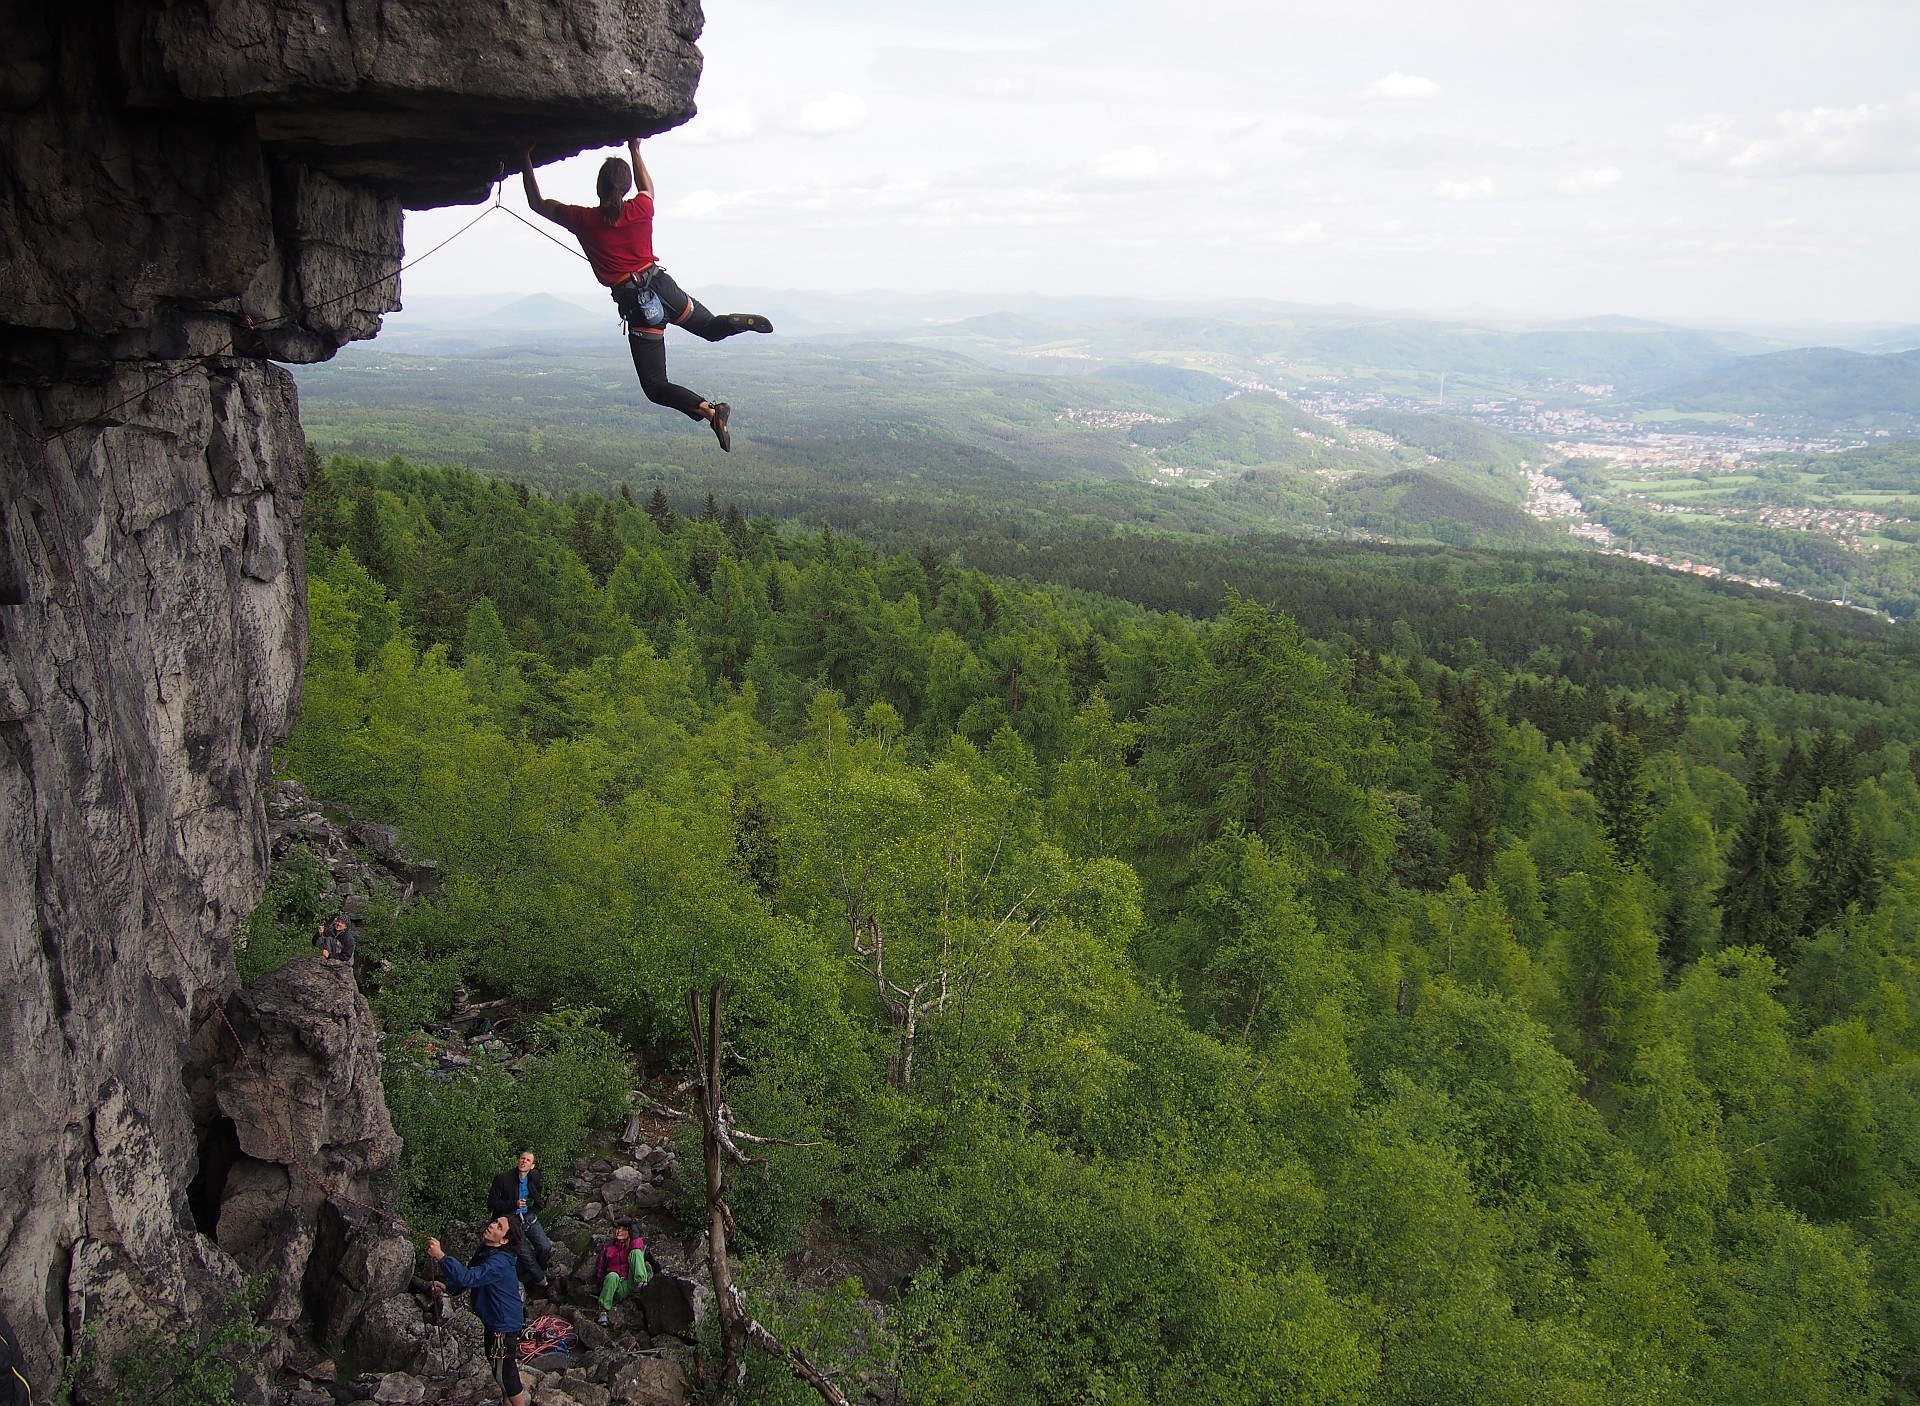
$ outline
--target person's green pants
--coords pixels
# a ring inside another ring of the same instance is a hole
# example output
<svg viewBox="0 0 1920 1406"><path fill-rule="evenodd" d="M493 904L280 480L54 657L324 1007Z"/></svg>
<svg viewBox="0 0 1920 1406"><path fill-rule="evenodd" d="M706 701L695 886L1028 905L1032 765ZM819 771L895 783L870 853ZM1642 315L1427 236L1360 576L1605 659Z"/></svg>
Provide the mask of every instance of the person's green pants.
<svg viewBox="0 0 1920 1406"><path fill-rule="evenodd" d="M626 1277L615 1273L606 1274L600 1289L599 1302L602 1311L610 1310L614 1303L628 1297L634 1285L644 1283L648 1274L643 1250L636 1248L628 1252L629 1273Z"/></svg>

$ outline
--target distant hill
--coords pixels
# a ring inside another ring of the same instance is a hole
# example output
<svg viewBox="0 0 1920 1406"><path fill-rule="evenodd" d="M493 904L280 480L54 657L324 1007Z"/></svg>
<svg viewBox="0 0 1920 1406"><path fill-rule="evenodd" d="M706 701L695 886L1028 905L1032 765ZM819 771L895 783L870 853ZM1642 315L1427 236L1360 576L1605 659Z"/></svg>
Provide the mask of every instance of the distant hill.
<svg viewBox="0 0 1920 1406"><path fill-rule="evenodd" d="M1882 417L1912 421L1920 418L1920 350L1875 356L1831 347L1784 351L1743 359L1643 397L1645 403L1685 413L1726 413L1785 417L1834 423L1870 421Z"/></svg>
<svg viewBox="0 0 1920 1406"><path fill-rule="evenodd" d="M598 326L607 326L617 321L618 315L609 300L605 314L598 315L579 305L544 293L536 293L519 299L479 317L471 319L471 325L490 328L525 330L586 330Z"/></svg>
<svg viewBox="0 0 1920 1406"><path fill-rule="evenodd" d="M1231 396L1235 388L1220 377L1207 372L1149 362L1128 362L1119 365L1106 367L1095 373L1100 377L1146 387L1174 399L1201 405L1215 404Z"/></svg>
<svg viewBox="0 0 1920 1406"><path fill-rule="evenodd" d="M1448 462L1516 466L1524 459L1540 459L1542 451L1539 445L1467 420L1454 417L1390 411L1365 411L1349 416L1353 425L1385 431L1401 443L1424 451Z"/></svg>
<svg viewBox="0 0 1920 1406"><path fill-rule="evenodd" d="M1356 528L1397 540L1430 540L1459 545L1541 546L1547 542L1548 530L1516 507L1457 481L1415 468L1384 476L1352 479L1340 484L1328 497L1337 518Z"/></svg>
<svg viewBox="0 0 1920 1406"><path fill-rule="evenodd" d="M1064 343L1085 363L1107 363L1109 369L1186 358L1189 370L1288 385L1331 377L1364 379L1400 393L1434 394L1443 375L1465 388L1502 393L1574 392L1578 385L1605 383L1624 395L1646 391L1720 367L1737 355L1728 337L1661 325L1614 320L1562 325L1493 325L1331 310L1305 310L1284 316L1222 318L1184 307L1148 315L1079 323L1035 319L1035 309L902 332L910 340L936 341L1005 367L1009 357L1055 355ZM1065 372L1073 367L1058 361L1050 369Z"/></svg>
<svg viewBox="0 0 1920 1406"><path fill-rule="evenodd" d="M1168 424L1138 426L1132 433L1133 442L1190 465L1224 467L1291 464L1322 457L1317 451L1327 448L1316 439L1344 439L1340 428L1303 411L1283 399L1267 395L1242 395Z"/></svg>

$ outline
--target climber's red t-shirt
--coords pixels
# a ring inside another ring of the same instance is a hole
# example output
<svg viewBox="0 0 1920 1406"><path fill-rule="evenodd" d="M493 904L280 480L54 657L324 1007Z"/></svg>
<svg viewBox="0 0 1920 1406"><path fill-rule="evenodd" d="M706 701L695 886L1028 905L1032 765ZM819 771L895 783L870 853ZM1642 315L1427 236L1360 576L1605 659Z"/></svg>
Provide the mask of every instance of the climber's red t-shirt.
<svg viewBox="0 0 1920 1406"><path fill-rule="evenodd" d="M654 204L652 196L642 192L625 201L618 221L610 226L603 221L597 208L561 204L549 217L578 237L598 281L611 288L656 262L651 243Z"/></svg>

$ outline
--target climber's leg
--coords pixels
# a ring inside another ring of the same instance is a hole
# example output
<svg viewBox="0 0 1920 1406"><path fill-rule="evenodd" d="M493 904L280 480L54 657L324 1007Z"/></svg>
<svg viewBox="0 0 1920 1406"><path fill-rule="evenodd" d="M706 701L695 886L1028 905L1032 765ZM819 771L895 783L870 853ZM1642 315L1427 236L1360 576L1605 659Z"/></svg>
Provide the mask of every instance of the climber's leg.
<svg viewBox="0 0 1920 1406"><path fill-rule="evenodd" d="M697 420L710 420L710 405L697 393L671 382L667 376L664 330L636 330L629 337L630 350L641 387L650 401L668 407Z"/></svg>
<svg viewBox="0 0 1920 1406"><path fill-rule="evenodd" d="M770 320L758 314L736 314L715 315L680 287L663 269L654 274L652 287L661 298L670 319L685 330L708 341L716 342L746 331L769 333L773 330Z"/></svg>

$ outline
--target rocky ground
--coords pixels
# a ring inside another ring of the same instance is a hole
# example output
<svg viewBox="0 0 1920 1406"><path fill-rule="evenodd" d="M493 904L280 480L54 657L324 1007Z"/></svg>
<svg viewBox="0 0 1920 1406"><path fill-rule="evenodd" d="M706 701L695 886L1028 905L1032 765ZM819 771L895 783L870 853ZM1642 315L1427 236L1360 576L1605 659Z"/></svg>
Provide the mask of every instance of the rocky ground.
<svg viewBox="0 0 1920 1406"><path fill-rule="evenodd" d="M437 860L418 858L408 850L398 828L366 820L344 804L315 801L297 781L281 780L266 788L265 799L271 857L278 862L297 846L305 846L327 870L333 882L335 908L356 921L364 918L377 897L388 897L399 906L440 893L441 869Z"/></svg>
<svg viewBox="0 0 1920 1406"><path fill-rule="evenodd" d="M685 1239L667 1204L678 1160L661 1119L636 1112L620 1132L603 1134L580 1161L576 1174L558 1189L542 1222L555 1243L549 1278L554 1300L523 1289L528 1323L549 1314L573 1325L572 1352L536 1358L521 1371L536 1406L684 1406L696 1371L693 1345L711 1307L703 1266L704 1238ZM444 1299L416 1275L405 1294L367 1308L342 1354L315 1354L282 1372L279 1385L289 1406L324 1406L355 1401L475 1403L498 1399L481 1353L481 1328L462 1298ZM604 1328L598 1324L597 1286L586 1267L598 1242L609 1236L615 1219L630 1219L661 1267L645 1287L614 1307ZM465 1260L479 1243L480 1222L442 1227L439 1233L451 1252ZM443 1059L468 1059L470 1045L450 1037ZM512 1046L498 1034L485 1036L485 1043Z"/></svg>
<svg viewBox="0 0 1920 1406"><path fill-rule="evenodd" d="M552 1314L573 1327L572 1352L535 1358L521 1373L536 1406L685 1406L699 1378L695 1344L713 1308L705 1237L678 1214L688 1194L681 1181L679 1145L690 1126L686 1090L663 1084L630 1092L624 1125L597 1133L572 1168L553 1173L542 1222L553 1242L549 1301L525 1290L527 1322ZM390 1231L362 1274L346 1254L322 1305L292 1325L294 1342L275 1380L275 1399L293 1406L362 1402L470 1405L499 1399L482 1354L482 1327L461 1298L436 1295L417 1259L408 1280L409 1244ZM281 781L267 791L270 841L276 860L302 845L318 859L332 880L322 906L359 919L377 904L405 905L438 892L438 866L412 856L399 832L309 796L297 783ZM450 1079L484 1056L514 1074L532 1057L516 1038L520 1013L507 1002L472 1003L460 987L447 1021L405 1035ZM823 1234L788 1259L783 1278L793 1292L819 1291L856 1277L882 1298L904 1283L922 1259L913 1247L849 1247ZM631 1223L659 1268L647 1285L612 1310L603 1328L590 1269L593 1253L622 1219ZM345 974L340 966L301 956L248 990ZM478 1246L481 1222L438 1227L447 1248L464 1262ZM870 1402L890 1399L891 1383L861 1372L846 1383ZM887 1312L877 1298L863 1304L884 1339Z"/></svg>

